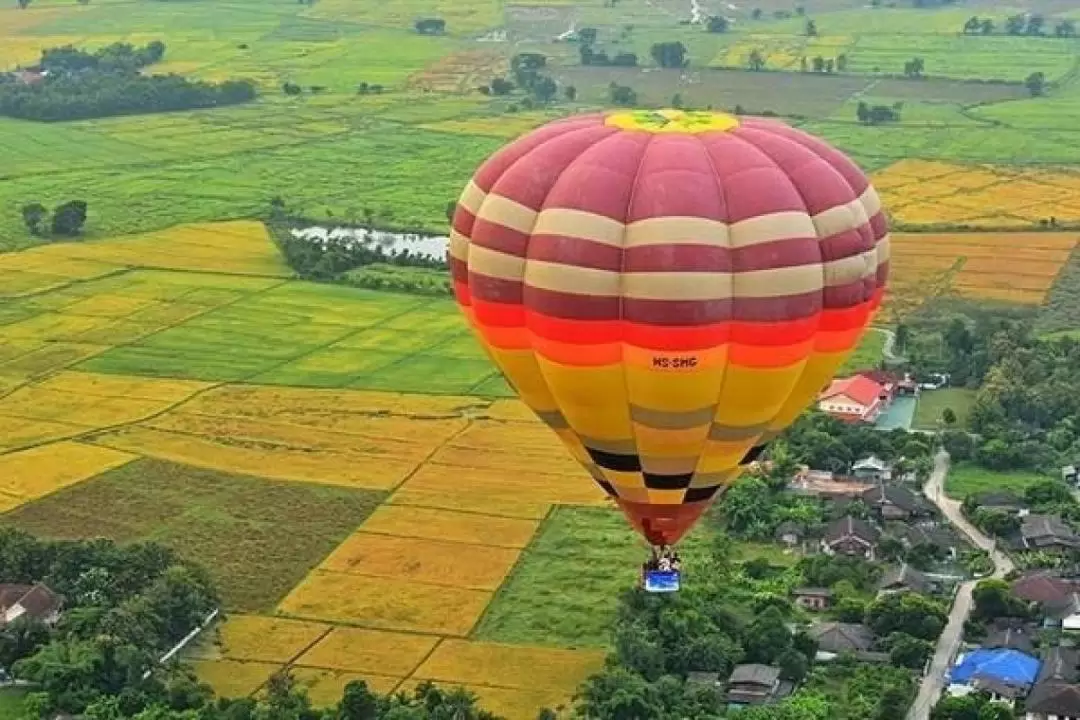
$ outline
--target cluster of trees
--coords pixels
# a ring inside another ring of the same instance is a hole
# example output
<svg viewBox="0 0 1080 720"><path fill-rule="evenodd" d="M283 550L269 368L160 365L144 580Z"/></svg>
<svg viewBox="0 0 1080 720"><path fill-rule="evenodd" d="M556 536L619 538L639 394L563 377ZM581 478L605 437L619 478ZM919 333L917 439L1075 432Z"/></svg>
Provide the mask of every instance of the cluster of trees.
<svg viewBox="0 0 1080 720"><path fill-rule="evenodd" d="M770 458L777 457L782 450L795 460L815 468L843 474L848 471L852 463L871 454L893 463L894 474L914 473L921 483L928 477L933 465L931 439L923 434L909 432L901 428L884 432L871 427L845 423L825 413L809 412L803 414L784 434L768 452Z"/></svg>
<svg viewBox="0 0 1080 720"><path fill-rule="evenodd" d="M1025 468L1056 475L1062 465L1074 463L1080 458L1080 396L1074 391L1080 384L1080 342L1068 336L1060 338L1040 338L1032 336L1029 325L1018 325L980 339L976 331L957 331L952 337L953 341L970 348L970 354L978 362L987 364L969 419L969 428L981 437L971 456L977 463L995 470Z"/></svg>
<svg viewBox="0 0 1080 720"><path fill-rule="evenodd" d="M632 87L621 85L613 81L609 84L608 91L609 99L613 105L628 107L632 107L638 104L638 97L636 92Z"/></svg>
<svg viewBox="0 0 1080 720"><path fill-rule="evenodd" d="M845 53L841 53L835 58L826 58L822 56L816 56L811 59L804 57L800 59L800 68L802 72L811 72L830 74L836 71L843 72L848 68L849 58Z"/></svg>
<svg viewBox="0 0 1080 720"><path fill-rule="evenodd" d="M921 57L915 57L910 60L905 62L903 69L903 73L905 77L914 78L924 78L925 62Z"/></svg>
<svg viewBox="0 0 1080 720"><path fill-rule="evenodd" d="M650 55L659 66L665 68L680 68L684 67L688 64L686 47L679 41L664 42L656 43L651 46Z"/></svg>
<svg viewBox="0 0 1080 720"><path fill-rule="evenodd" d="M1016 716L1014 708L1009 704L993 701L988 693L978 692L963 696L945 696L931 709L930 720L1014 720Z"/></svg>
<svg viewBox="0 0 1080 720"><path fill-rule="evenodd" d="M37 684L27 701L33 715L61 712L79 714L104 701L122 703L130 716L142 711L165 691L159 680L142 681L144 673L155 665L159 657L201 623L217 605L217 596L206 572L183 561L166 548L151 544L134 544L122 548L107 540L75 542L42 541L11 528L0 530L0 578L15 583L43 582L65 598L64 613L55 627L47 627L32 619L20 618L0 629L0 665L10 667L14 677Z"/></svg>
<svg viewBox="0 0 1080 720"><path fill-rule="evenodd" d="M1047 35L1047 19L1042 14L1021 14L1008 16L1003 23L1003 30L1005 34L1013 36L1033 36L1038 37ZM996 25L992 18L981 18L977 16L972 16L963 24L962 33L969 34L990 35L994 33ZM1055 24L1052 36L1060 38L1067 38L1076 37L1077 33L1076 22L1065 17Z"/></svg>
<svg viewBox="0 0 1080 720"><path fill-rule="evenodd" d="M33 235L41 237L48 235L56 237L72 237L77 236L81 233L87 219L88 206L86 202L81 200L70 200L56 207L50 220L48 209L40 203L30 203L21 207L21 213L28 231Z"/></svg>
<svg viewBox="0 0 1080 720"><path fill-rule="evenodd" d="M47 73L39 82L24 83L8 76L0 76L0 114L29 120L59 121L151 112L160 112L236 104L253 100L256 95L255 85L248 81L227 81L220 83L193 81L176 75L150 76L141 74L141 69L161 59L165 51L164 43L155 41L140 49L120 42L94 53L88 53L69 46L44 50L39 67Z"/></svg>
<svg viewBox="0 0 1080 720"><path fill-rule="evenodd" d="M844 658L832 665L813 667L817 643L803 631L789 629L795 614L788 599L774 590L785 583L775 575L792 572L772 567L762 559L740 564L732 561L732 544L723 533L719 533L706 556L694 570L695 582L674 596L655 596L634 589L620 597L615 630L614 651L603 670L588 680L578 695L577 715L592 718L677 718L691 720L718 720L725 715L724 703L712 686L689 683L685 678L689 672L707 672L726 677L736 664L751 661L779 666L782 678L801 686L793 696L779 704L741 710L739 717L745 720L896 720L903 718L914 687L911 672L903 667L864 666ZM914 610L908 606L892 608L892 601L874 606L873 621L885 628L909 621ZM829 563L816 563L816 572L843 575L844 561L829 559Z"/></svg>
<svg viewBox="0 0 1080 720"><path fill-rule="evenodd" d="M529 94L521 103L529 109L537 104L545 104L551 102L558 94L558 85L553 78L540 72L546 67L547 59L543 54L532 52L516 54L511 61L511 71L514 77L514 82L502 77L496 77L486 86L479 87L479 91L484 95L503 96L510 95L517 87ZM566 98L572 102L576 97L576 88L567 85L563 90Z"/></svg>
<svg viewBox="0 0 1080 720"><path fill-rule="evenodd" d="M861 100L856 107L856 116L859 122L866 125L880 125L892 122L899 122L901 118L901 113L903 106L902 102L897 102L891 105L871 105Z"/></svg>

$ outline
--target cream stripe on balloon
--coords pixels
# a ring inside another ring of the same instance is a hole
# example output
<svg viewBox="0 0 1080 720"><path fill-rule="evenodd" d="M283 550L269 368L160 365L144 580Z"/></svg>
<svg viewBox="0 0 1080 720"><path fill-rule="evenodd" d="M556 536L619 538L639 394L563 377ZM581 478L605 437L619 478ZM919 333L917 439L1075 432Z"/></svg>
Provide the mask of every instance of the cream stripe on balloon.
<svg viewBox="0 0 1080 720"><path fill-rule="evenodd" d="M463 262L468 261L470 240L467 236L455 230L451 229L449 237L448 250L448 254L452 257Z"/></svg>
<svg viewBox="0 0 1080 720"><path fill-rule="evenodd" d="M877 255L879 264L886 262L891 258L891 236L887 233L876 243Z"/></svg>
<svg viewBox="0 0 1080 720"><path fill-rule="evenodd" d="M875 275L878 267L878 255L876 246L860 254L832 261L826 264L824 270L826 286L840 286L849 284Z"/></svg>
<svg viewBox="0 0 1080 720"><path fill-rule="evenodd" d="M532 232L536 234L546 234L576 237L616 247L622 247L626 230L626 226L621 222L599 214L579 210L562 208L552 208L541 211Z"/></svg>
<svg viewBox="0 0 1080 720"><path fill-rule="evenodd" d="M503 196L492 194L485 198L477 216L479 219L491 222L525 234L534 233L537 220L537 212L520 203Z"/></svg>
<svg viewBox="0 0 1080 720"><path fill-rule="evenodd" d="M470 180L464 189L459 199L458 203L474 215L478 214L486 194L474 181Z"/></svg>
<svg viewBox="0 0 1080 720"><path fill-rule="evenodd" d="M851 202L835 206L812 217L819 237L825 238L849 231L859 227L869 222L869 217L861 199L856 199Z"/></svg>
<svg viewBox="0 0 1080 720"><path fill-rule="evenodd" d="M575 294L613 297L619 295L621 274L617 272L531 259L526 265L524 278L527 285L539 289Z"/></svg>
<svg viewBox="0 0 1080 720"><path fill-rule="evenodd" d="M469 245L468 256L469 271L494 278L515 281L522 280L525 270L526 262L524 258L504 253L474 244Z"/></svg>

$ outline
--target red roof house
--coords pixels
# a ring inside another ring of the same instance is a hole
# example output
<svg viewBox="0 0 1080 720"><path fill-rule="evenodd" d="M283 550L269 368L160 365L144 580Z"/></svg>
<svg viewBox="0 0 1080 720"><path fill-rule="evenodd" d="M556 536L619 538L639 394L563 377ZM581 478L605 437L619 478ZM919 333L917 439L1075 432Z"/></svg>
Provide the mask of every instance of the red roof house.
<svg viewBox="0 0 1080 720"><path fill-rule="evenodd" d="M864 375L857 375L851 377L835 379L830 385L818 398L818 409L847 422L862 422L873 423L888 404L891 397L890 388Z"/></svg>

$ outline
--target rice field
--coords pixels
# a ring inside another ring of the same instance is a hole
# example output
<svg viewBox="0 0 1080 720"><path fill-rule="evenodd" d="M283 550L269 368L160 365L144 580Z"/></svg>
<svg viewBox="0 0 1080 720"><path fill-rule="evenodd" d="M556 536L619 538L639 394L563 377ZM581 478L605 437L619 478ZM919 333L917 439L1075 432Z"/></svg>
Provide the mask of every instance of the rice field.
<svg viewBox="0 0 1080 720"><path fill-rule="evenodd" d="M154 540L203 565L213 575L228 610L255 612L270 609L362 522L383 498L377 493L306 483L273 482L262 478L217 472L150 459L142 459L106 448L77 446L44 446L34 451L0 455L0 492L11 483L53 483L52 491L61 480L67 489L0 516L0 524L10 524L43 537L73 538L108 537L123 542ZM124 462L126 466L105 472Z"/></svg>
<svg viewBox="0 0 1080 720"><path fill-rule="evenodd" d="M71 486L105 471L122 466L135 460L137 456L110 449L95 447L73 442L61 442L42 445L29 449L0 456L0 513L6 512Z"/></svg>
<svg viewBox="0 0 1080 720"><path fill-rule="evenodd" d="M895 222L905 225L958 225L996 229L1013 226L1027 228L1054 219L1060 224L1080 223L1080 174L1070 169L1029 169L995 166L963 166L916 160L904 160L874 174L873 181Z"/></svg>

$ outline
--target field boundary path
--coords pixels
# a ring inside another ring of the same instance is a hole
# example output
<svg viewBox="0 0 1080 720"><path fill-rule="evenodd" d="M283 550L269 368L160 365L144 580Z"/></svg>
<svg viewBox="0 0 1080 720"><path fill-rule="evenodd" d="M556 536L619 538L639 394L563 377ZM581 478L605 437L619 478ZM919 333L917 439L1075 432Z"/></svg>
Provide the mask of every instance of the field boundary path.
<svg viewBox="0 0 1080 720"><path fill-rule="evenodd" d="M969 615L972 607L972 593L977 580L969 580L959 586L945 627L939 639L929 669L922 679L917 696L908 713L906 720L929 720L931 710L944 689L945 676L960 647L963 633L963 626ZM945 517L968 537L976 547L988 551L995 568L991 578L1001 578L1014 569L1014 565L1007 555L997 549L994 541L969 523L962 514L960 502L945 495L943 487L949 468L949 455L941 449L934 458L934 468L923 490L924 495L939 508Z"/></svg>

